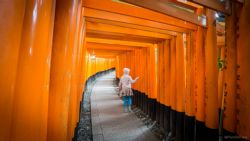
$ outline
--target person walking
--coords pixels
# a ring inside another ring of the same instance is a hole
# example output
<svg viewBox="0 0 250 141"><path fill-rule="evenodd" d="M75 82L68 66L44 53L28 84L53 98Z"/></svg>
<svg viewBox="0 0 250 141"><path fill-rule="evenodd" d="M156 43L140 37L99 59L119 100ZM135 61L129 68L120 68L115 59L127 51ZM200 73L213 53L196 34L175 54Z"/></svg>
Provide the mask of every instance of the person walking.
<svg viewBox="0 0 250 141"><path fill-rule="evenodd" d="M132 100L133 92L132 91L131 84L136 82L139 78L140 77L137 77L133 80L131 76L129 74L130 70L129 68L125 68L123 69L124 73L120 80L119 85L119 89L120 93L119 91L120 96L122 96L124 101L124 112L128 112L127 111L128 108L129 112L133 111L131 110Z"/></svg>

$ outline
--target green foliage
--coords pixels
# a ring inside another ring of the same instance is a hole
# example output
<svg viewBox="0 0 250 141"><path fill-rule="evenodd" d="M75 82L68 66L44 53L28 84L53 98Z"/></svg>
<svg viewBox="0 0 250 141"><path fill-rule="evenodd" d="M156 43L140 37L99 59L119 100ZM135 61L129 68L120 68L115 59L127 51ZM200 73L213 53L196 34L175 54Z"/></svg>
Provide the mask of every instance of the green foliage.
<svg viewBox="0 0 250 141"><path fill-rule="evenodd" d="M219 58L218 59L218 67L220 71L224 68L225 62L225 61Z"/></svg>

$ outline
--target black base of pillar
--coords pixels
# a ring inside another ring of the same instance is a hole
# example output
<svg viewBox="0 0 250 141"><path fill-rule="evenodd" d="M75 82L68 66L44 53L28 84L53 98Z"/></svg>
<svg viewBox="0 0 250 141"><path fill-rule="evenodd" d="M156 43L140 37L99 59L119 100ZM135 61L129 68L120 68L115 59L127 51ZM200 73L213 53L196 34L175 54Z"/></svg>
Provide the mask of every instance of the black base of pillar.
<svg viewBox="0 0 250 141"><path fill-rule="evenodd" d="M185 115L184 124L185 132L184 130L184 135L185 141L194 141L195 133L195 117L193 116L189 116Z"/></svg>
<svg viewBox="0 0 250 141"><path fill-rule="evenodd" d="M160 105L160 127L163 128L164 128L164 112L165 110L164 109L165 105L161 104Z"/></svg>
<svg viewBox="0 0 250 141"><path fill-rule="evenodd" d="M152 103L150 98L148 96L147 103L147 113L151 119L151 103Z"/></svg>
<svg viewBox="0 0 250 141"><path fill-rule="evenodd" d="M135 106L137 106L137 99L136 101L137 97L137 93L135 89L134 91L132 88L133 93L132 100L132 104Z"/></svg>
<svg viewBox="0 0 250 141"><path fill-rule="evenodd" d="M183 112L176 112L176 141L183 141L184 139L184 117L185 113Z"/></svg>
<svg viewBox="0 0 250 141"><path fill-rule="evenodd" d="M141 110L142 106L142 95L138 90L138 106Z"/></svg>
<svg viewBox="0 0 250 141"><path fill-rule="evenodd" d="M171 138L175 138L176 136L176 111L172 109L170 111L170 126L171 134Z"/></svg>
<svg viewBox="0 0 250 141"><path fill-rule="evenodd" d="M156 102L157 103L156 99L151 99L151 107L150 105L151 109L150 107L151 111L151 118L154 122L156 119L156 104L157 106Z"/></svg>
<svg viewBox="0 0 250 141"><path fill-rule="evenodd" d="M139 91L136 91L136 95L137 95L136 99L137 103L136 101L137 105L138 109L140 106L140 95Z"/></svg>
<svg viewBox="0 0 250 141"><path fill-rule="evenodd" d="M159 125L160 123L160 104L157 100L156 102L156 121Z"/></svg>
<svg viewBox="0 0 250 141"><path fill-rule="evenodd" d="M143 93L139 92L140 98L140 109L143 110L143 103L144 105L143 100Z"/></svg>
<svg viewBox="0 0 250 141"><path fill-rule="evenodd" d="M211 129L207 127L206 128L206 134L205 138L206 136L206 141L211 141L215 140L215 141L219 139L218 130L219 129Z"/></svg>
<svg viewBox="0 0 250 141"><path fill-rule="evenodd" d="M169 134L170 130L170 107L168 106L164 106L164 127L165 135L167 136Z"/></svg>
<svg viewBox="0 0 250 141"><path fill-rule="evenodd" d="M145 112L148 116L149 115L149 111L148 113L149 110L149 108L148 104L149 100L148 95L146 95L145 104Z"/></svg>
<svg viewBox="0 0 250 141"><path fill-rule="evenodd" d="M195 122L195 135L196 141L203 141L204 140L205 141L204 137L205 139L206 137L206 130L205 123L197 120Z"/></svg>
<svg viewBox="0 0 250 141"><path fill-rule="evenodd" d="M146 94L144 93L142 93L142 98L143 96L142 103L142 109L145 114L146 114L146 104L147 106L146 99Z"/></svg>

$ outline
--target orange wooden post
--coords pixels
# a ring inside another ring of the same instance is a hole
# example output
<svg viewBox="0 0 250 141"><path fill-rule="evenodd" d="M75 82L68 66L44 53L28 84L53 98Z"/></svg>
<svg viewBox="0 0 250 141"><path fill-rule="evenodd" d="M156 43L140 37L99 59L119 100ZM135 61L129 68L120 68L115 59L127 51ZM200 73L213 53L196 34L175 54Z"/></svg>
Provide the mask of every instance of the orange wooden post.
<svg viewBox="0 0 250 141"><path fill-rule="evenodd" d="M167 40L165 41L164 42L164 60L163 64L164 68L164 82L165 80L164 85L165 90L164 93L165 96L164 101L164 130L165 128L167 135L170 131L170 105L171 107L170 102L170 42L171 41Z"/></svg>
<svg viewBox="0 0 250 141"><path fill-rule="evenodd" d="M237 44L236 40L238 39L236 37L237 29L236 25L237 21L237 16L236 5L232 5L232 15L226 17L226 39L225 56L225 60L226 66L224 72L225 77L224 78L225 100L225 104L223 101L225 107L224 112L225 116L223 120L223 128L232 133L236 133L236 99L237 99L236 95L237 67L237 47L236 49Z"/></svg>
<svg viewBox="0 0 250 141"><path fill-rule="evenodd" d="M148 72L150 75L150 83L149 85L151 94L150 92L150 98L155 99L156 99L157 94L156 89L157 91L157 84L156 79L157 81L156 76L157 78L156 73L156 53L155 55L156 46L154 46L150 48L150 60L151 64L150 62L151 65L147 67L149 67L149 72Z"/></svg>
<svg viewBox="0 0 250 141"><path fill-rule="evenodd" d="M177 101L177 105L176 110L181 113L184 112L184 99L185 85L185 76L184 59L184 47L183 38L183 34L177 34L176 43L176 76L176 80L175 80L178 85L178 88L176 89Z"/></svg>
<svg viewBox="0 0 250 141"><path fill-rule="evenodd" d="M156 104L155 102L156 107L155 110L156 108L156 113L155 118L158 123L159 121L159 116L160 112L159 111L160 95L160 89L162 88L160 82L161 80L159 76L161 72L161 68L160 70L161 65L159 64L161 64L160 51L161 50L159 46L159 42L156 47L156 59L157 57L156 61L157 59L156 64L156 80L157 84L156 95Z"/></svg>
<svg viewBox="0 0 250 141"><path fill-rule="evenodd" d="M163 64L165 60L164 55L164 42L160 42L158 45L158 52L159 64L158 69L159 67L158 72L158 91L159 101L158 99L159 104L157 113L160 113L158 114L159 118L159 121L160 127L163 127L164 120L163 122L164 117L163 106L165 99L165 92L164 81L165 83L164 76L165 76L164 69L164 64Z"/></svg>
<svg viewBox="0 0 250 141"><path fill-rule="evenodd" d="M164 104L169 107L170 105L170 42L171 41L167 40L165 41L164 42L164 63L163 61L164 65L163 63L164 69L164 77L165 83L164 82L165 93L164 91L165 96L164 100Z"/></svg>
<svg viewBox="0 0 250 141"><path fill-rule="evenodd" d="M190 33L186 35L186 42L185 47L186 45L185 62L186 74L185 81L185 95L184 93L185 101L185 115L189 117L190 118L194 116L194 98L194 93L193 86L195 82L194 77L195 76L191 74L196 70L194 70L195 68L194 62L193 62L195 58L195 50L193 44L194 44L193 41L194 36L193 33Z"/></svg>
<svg viewBox="0 0 250 141"><path fill-rule="evenodd" d="M74 57L72 54L76 55L74 51L77 48L76 44L77 32L78 34L76 25L78 12L79 0L70 1L60 0L62 1L57 1L56 6L56 11L55 22L53 43L52 56L50 84L49 110L48 123L48 133L47 140L50 141L60 140L61 141L65 141L70 138L70 131L69 123L71 119L69 119L69 115L72 109L70 109L71 93L72 86L73 68Z"/></svg>
<svg viewBox="0 0 250 141"><path fill-rule="evenodd" d="M176 104L176 74L176 37L173 37L170 42L170 102L171 106L170 125L171 133L172 137L175 137L176 135Z"/></svg>
<svg viewBox="0 0 250 141"><path fill-rule="evenodd" d="M20 48L17 72L16 79L15 89L14 106L12 120L12 124L10 140L17 141L35 140L40 141L45 141L47 136L47 121L49 90L49 80L51 53L51 49L52 37L54 21L55 5L55 1L48 0L42 1L35 0L37 1L26 1L24 18L23 23L22 38L20 44Z"/></svg>
<svg viewBox="0 0 250 141"><path fill-rule="evenodd" d="M185 140L189 141L196 140L194 139L195 135L195 105L195 80L195 41L194 32L193 32L186 34L186 44L183 45L187 46L185 48L185 68L186 72L185 83L185 95L184 93L185 101L185 110L184 129L184 136Z"/></svg>
<svg viewBox="0 0 250 141"><path fill-rule="evenodd" d="M147 61L146 65L147 63L146 68L147 82L147 87L148 101L151 97L151 93L152 93L151 89L152 81L151 83L152 75L153 75L152 72L151 68L148 66L152 66L152 59L151 61L152 57L152 53L151 55L152 51L151 53L152 48L151 46L151 48L147 48Z"/></svg>
<svg viewBox="0 0 250 141"><path fill-rule="evenodd" d="M163 66L162 64L163 60L163 57L162 59L163 53L163 47L162 43L159 43L158 46L158 83L159 81L158 86L158 96L157 101L160 103L162 103L163 97L163 84L162 80L163 82L163 76L162 78L163 74L163 68L162 70Z"/></svg>
<svg viewBox="0 0 250 141"><path fill-rule="evenodd" d="M148 77L147 82L148 80L148 97L150 100L152 93L152 77L153 73L152 75L152 70L150 66L152 66L152 48L148 48L147 51L148 58L147 59L147 72L146 72Z"/></svg>
<svg viewBox="0 0 250 141"><path fill-rule="evenodd" d="M15 84L18 59L19 50L20 46L23 23L23 16L25 12L25 0L16 1L14 0L2 0L0 6L0 14L2 18L0 20L0 49L1 47L0 55L0 67L1 65L0 74L0 117L0 141L7 141L9 140L11 124L11 120L13 103Z"/></svg>
<svg viewBox="0 0 250 141"><path fill-rule="evenodd" d="M195 70L191 69L193 70L192 75L195 75L195 85L191 85L193 86L190 88L194 89L196 86L195 101L195 109L196 129L196 139L199 140L203 139L204 138L203 134L205 131L205 45L204 47L205 43L204 44L205 38L203 33L204 29L202 27L198 27L195 37L196 42L195 47L192 52L196 53L194 54L192 54L193 62L192 60L193 64L196 60L195 66Z"/></svg>
<svg viewBox="0 0 250 141"><path fill-rule="evenodd" d="M237 128L237 132L239 135L244 137L248 139L250 138L250 111L250 101L249 97L250 93L250 85L249 87L250 81L250 74L249 76L250 68L250 63L249 59L250 53L250 47L249 49L250 42L249 38L250 32L249 24L250 14L250 1L245 1L245 2L241 10L239 17L239 28L238 32L237 49L237 58L239 67L237 72L241 79L237 81L237 92L239 96L239 98L237 101L237 108L238 113L237 117L237 121L239 121ZM236 10L239 11L240 9Z"/></svg>
<svg viewBox="0 0 250 141"><path fill-rule="evenodd" d="M82 31L81 30L82 27L80 26L83 24L82 17L82 1L79 1L76 10L76 19L75 24L76 28L75 31L75 35L74 48L72 54L72 67L71 86L70 93L71 93L70 97L70 101L68 117L68 131L67 140L71 140L73 138L74 134L74 130L76 126L76 123L78 116L77 116L79 112L79 104L77 103L81 103L78 100L79 91L78 90L78 86L79 70L80 70L79 66L79 62L83 60L79 59L80 55L81 45L80 46L81 41L80 40Z"/></svg>
<svg viewBox="0 0 250 141"><path fill-rule="evenodd" d="M135 52L133 51L132 50L130 54L131 60L131 68L133 68L132 73L131 71L131 75L133 78L136 77L135 73L136 67L135 56Z"/></svg>
<svg viewBox="0 0 250 141"><path fill-rule="evenodd" d="M81 22L82 22L81 24L80 41L80 46L78 54L78 61L79 65L78 72L79 70L78 75L79 75L78 78L78 107L77 111L78 111L77 117L79 117L80 103L81 99L82 101L82 95L84 90L85 80L84 81L85 73L83 72L87 71L85 67L86 57L85 58L86 52L85 53L86 49L86 39L85 41L86 33L86 28L85 19L83 18Z"/></svg>
<svg viewBox="0 0 250 141"><path fill-rule="evenodd" d="M176 96L175 98L176 94L175 94L176 92L176 83L175 79L176 65L175 61L176 63L176 39L177 38L173 37L170 42L170 99L171 107L174 111L176 108Z"/></svg>
<svg viewBox="0 0 250 141"><path fill-rule="evenodd" d="M92 66L91 60L89 52L87 52L87 59L86 66L87 70L86 81L90 75L92 69L91 65Z"/></svg>
<svg viewBox="0 0 250 141"><path fill-rule="evenodd" d="M185 71L184 49L183 34L178 33L176 39L176 74L175 72L176 82L176 109L177 113L176 118L176 139L177 141L181 141L184 140L184 108L185 102L184 98L185 90Z"/></svg>
<svg viewBox="0 0 250 141"><path fill-rule="evenodd" d="M121 77L123 73L123 58L122 60L123 56L122 53L120 56L119 54L119 58L120 68L120 76L118 77Z"/></svg>
<svg viewBox="0 0 250 141"><path fill-rule="evenodd" d="M120 69L120 63L119 56L116 56L116 77L118 77L119 79L120 75L120 71L121 67Z"/></svg>
<svg viewBox="0 0 250 141"><path fill-rule="evenodd" d="M139 59L139 54L137 53L139 53L138 49L135 49L135 60L134 60L136 65L135 66L135 75L140 77L139 74L139 63L138 65ZM134 84L134 88L137 90L139 90L139 86L140 78L137 83Z"/></svg>
<svg viewBox="0 0 250 141"><path fill-rule="evenodd" d="M202 125L205 121L205 49L204 44L205 39L203 33L203 28L199 26L195 36L196 41L195 48L195 52L194 56L196 57L193 57L195 62L192 63L195 63L195 70L194 70L196 73L194 77L195 77L195 85L197 86L196 90L195 101L196 99L195 110L195 116L198 123L202 126ZM200 132L202 129L196 131ZM196 86L192 87L195 88L195 87ZM199 135L198 133L197 135Z"/></svg>
<svg viewBox="0 0 250 141"><path fill-rule="evenodd" d="M138 81L139 87L139 89L138 89L141 93L142 91L142 84L143 86L142 81L143 83L144 79L142 72L142 65L143 67L142 63L139 63L139 68L138 66L139 72L139 76L142 78ZM143 61L142 54L142 49L139 49L139 54L138 58L139 56L139 61L137 62L142 62Z"/></svg>
<svg viewBox="0 0 250 141"><path fill-rule="evenodd" d="M206 97L205 102L206 106L205 107L206 115L205 120L205 124L209 129L213 129L215 130L210 130L206 133L211 137L209 138L214 139L214 140L218 138L217 133L218 126L218 77L218 73L217 54L217 50L216 33L215 16L215 12L211 10L207 9L206 13L208 20L208 26L206 35L205 50L205 79L206 77L205 83L206 81L205 86L206 94L205 92Z"/></svg>
<svg viewBox="0 0 250 141"><path fill-rule="evenodd" d="M147 48L144 48L143 51L143 61L144 59L143 64L143 69L144 81L143 85L144 83L143 88L143 90L146 96L147 94L148 96L147 86L148 82L147 84L147 66L146 68L147 64Z"/></svg>
<svg viewBox="0 0 250 141"><path fill-rule="evenodd" d="M157 50L158 49L156 43L154 46L154 64L155 70L154 85L154 90L153 88L154 93L153 98L156 99L157 97L157 96L158 90L157 92L158 88L158 77L157 79L158 71L158 67L157 69L158 65L158 61Z"/></svg>

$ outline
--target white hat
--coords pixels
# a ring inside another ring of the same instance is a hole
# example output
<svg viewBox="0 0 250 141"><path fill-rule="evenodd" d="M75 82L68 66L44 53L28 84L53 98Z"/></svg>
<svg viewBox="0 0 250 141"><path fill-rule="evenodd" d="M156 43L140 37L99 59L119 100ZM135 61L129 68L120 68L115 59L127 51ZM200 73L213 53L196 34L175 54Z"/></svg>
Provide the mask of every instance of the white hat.
<svg viewBox="0 0 250 141"><path fill-rule="evenodd" d="M130 70L129 68L125 68L123 69L124 73L125 74L129 74Z"/></svg>

